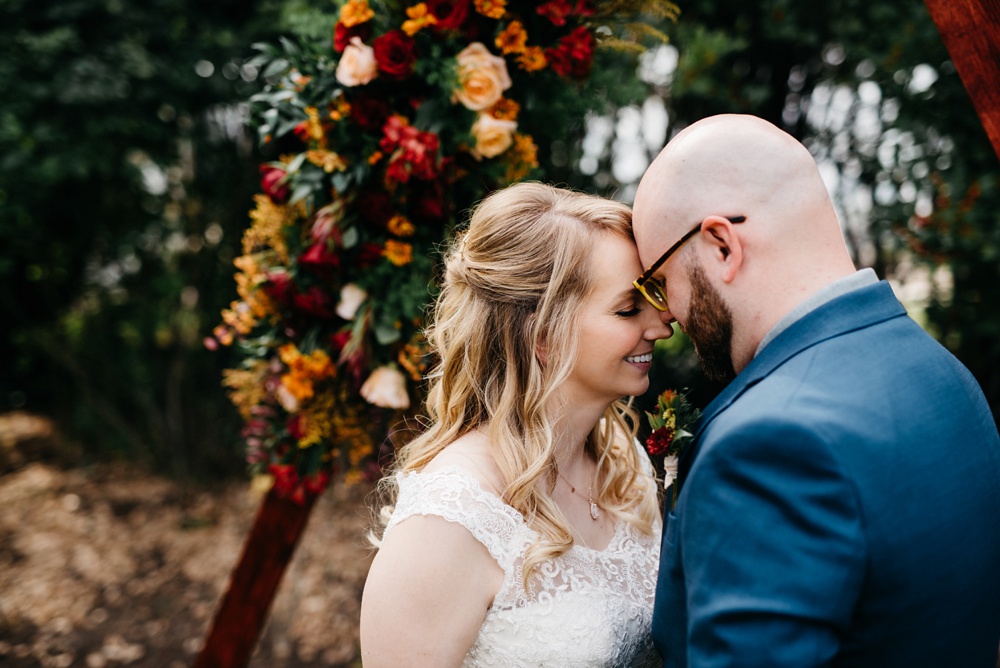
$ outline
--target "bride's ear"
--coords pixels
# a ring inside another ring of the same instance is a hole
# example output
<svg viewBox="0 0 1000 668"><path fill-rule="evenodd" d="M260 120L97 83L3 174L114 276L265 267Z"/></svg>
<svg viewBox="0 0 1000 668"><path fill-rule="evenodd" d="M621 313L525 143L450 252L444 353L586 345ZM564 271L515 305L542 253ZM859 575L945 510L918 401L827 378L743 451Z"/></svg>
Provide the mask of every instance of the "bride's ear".
<svg viewBox="0 0 1000 668"><path fill-rule="evenodd" d="M547 339L544 332L538 334L538 338L535 342L535 357L543 367L547 364ZM534 340L535 334L534 330L537 318L534 312L528 318L525 324L526 331L529 333L529 340Z"/></svg>

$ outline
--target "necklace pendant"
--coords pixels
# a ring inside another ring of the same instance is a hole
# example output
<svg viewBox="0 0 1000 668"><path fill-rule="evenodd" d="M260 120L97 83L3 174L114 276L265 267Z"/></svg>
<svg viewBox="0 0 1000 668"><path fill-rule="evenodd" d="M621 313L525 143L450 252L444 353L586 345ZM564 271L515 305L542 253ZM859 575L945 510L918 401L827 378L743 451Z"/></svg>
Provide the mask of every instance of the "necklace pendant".
<svg viewBox="0 0 1000 668"><path fill-rule="evenodd" d="M596 521L599 517L599 508L596 503L595 504L591 498L590 503L590 515L592 519Z"/></svg>

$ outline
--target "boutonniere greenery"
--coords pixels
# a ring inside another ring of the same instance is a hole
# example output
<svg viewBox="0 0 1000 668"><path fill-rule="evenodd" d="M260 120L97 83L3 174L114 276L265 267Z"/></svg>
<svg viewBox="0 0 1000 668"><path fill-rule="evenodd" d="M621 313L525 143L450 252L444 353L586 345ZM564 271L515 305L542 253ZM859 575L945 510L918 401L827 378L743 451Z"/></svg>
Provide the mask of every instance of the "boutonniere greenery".
<svg viewBox="0 0 1000 668"><path fill-rule="evenodd" d="M690 403L684 393L669 389L659 395L655 412L645 411L652 431L646 440L646 450L655 463L661 464L664 477L664 485L669 486L676 480L679 456L686 442L692 439L695 426L702 412ZM672 503L676 501L676 491Z"/></svg>

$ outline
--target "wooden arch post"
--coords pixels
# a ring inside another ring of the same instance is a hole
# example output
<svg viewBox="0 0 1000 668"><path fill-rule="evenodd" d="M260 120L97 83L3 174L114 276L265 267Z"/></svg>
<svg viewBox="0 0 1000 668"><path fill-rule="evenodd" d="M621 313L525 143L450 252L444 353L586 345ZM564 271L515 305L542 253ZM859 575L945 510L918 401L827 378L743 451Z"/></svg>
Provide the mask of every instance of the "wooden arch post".
<svg viewBox="0 0 1000 668"><path fill-rule="evenodd" d="M282 577L307 524L317 498L315 494L306 494L303 502L299 503L280 496L273 487L263 499L237 565L233 570L227 590L219 606L201 651L192 668L246 668L256 645Z"/></svg>
<svg viewBox="0 0 1000 668"><path fill-rule="evenodd" d="M925 0L926 5L940 33L958 74L971 99L995 151L1000 158L1000 0Z"/></svg>

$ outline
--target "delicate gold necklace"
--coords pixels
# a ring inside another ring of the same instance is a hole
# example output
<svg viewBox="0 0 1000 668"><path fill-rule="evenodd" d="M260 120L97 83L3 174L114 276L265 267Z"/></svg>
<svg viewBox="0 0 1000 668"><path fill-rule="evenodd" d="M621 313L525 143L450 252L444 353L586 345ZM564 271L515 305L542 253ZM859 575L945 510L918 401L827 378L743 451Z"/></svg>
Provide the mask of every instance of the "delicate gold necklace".
<svg viewBox="0 0 1000 668"><path fill-rule="evenodd" d="M592 485L588 496L585 496L581 493L577 492L575 486L569 481L557 470L557 474L569 487L571 492L585 499L589 502L591 518L595 521L599 519L599 506L594 501L592 497Z"/></svg>

